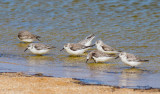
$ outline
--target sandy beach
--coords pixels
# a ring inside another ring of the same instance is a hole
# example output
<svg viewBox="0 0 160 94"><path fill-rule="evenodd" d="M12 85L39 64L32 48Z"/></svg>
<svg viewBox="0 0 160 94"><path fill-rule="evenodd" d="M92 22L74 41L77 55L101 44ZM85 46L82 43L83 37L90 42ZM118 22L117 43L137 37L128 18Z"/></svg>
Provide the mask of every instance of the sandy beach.
<svg viewBox="0 0 160 94"><path fill-rule="evenodd" d="M0 94L160 94L160 89L154 89L144 90L132 89L120 88L109 86L90 85L86 85L81 83L80 81L72 79L73 78L60 78L50 77L46 77L41 74L31 75L26 75L22 73L0 73Z"/></svg>

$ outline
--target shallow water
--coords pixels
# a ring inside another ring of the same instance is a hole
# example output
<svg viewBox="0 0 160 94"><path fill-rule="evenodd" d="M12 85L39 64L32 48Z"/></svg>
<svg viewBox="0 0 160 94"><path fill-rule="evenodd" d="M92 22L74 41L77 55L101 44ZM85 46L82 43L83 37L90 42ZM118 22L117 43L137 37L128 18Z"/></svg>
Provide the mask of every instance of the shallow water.
<svg viewBox="0 0 160 94"><path fill-rule="evenodd" d="M160 0L53 0L35 0L35 3L31 0L4 0L0 2L0 46L1 50L0 55L0 72L23 72L31 74L36 73L42 73L46 75L58 77L70 77L80 79L85 82L91 84L98 84L113 85L122 87L133 88L145 88L147 87L160 88L160 79L159 81L160 73L160 26ZM137 68L131 68L124 64L119 60L112 60L108 62L104 63L93 63L93 61L89 61L89 63L85 63L86 58L85 55L81 57L73 57L69 56L65 51L61 52L59 51L65 43L72 42L77 42L83 39L91 33L95 33L96 37L93 42L100 39L104 41L107 44L119 50L125 51L139 56L144 59L148 59L151 61L149 63L145 63L141 65ZM21 43L17 38L17 33L22 30L27 30L33 33L42 37L40 42L47 44L56 46L57 48L52 50L50 53L43 56L38 56L32 55L28 50L25 54L24 49L29 44L25 43Z"/></svg>

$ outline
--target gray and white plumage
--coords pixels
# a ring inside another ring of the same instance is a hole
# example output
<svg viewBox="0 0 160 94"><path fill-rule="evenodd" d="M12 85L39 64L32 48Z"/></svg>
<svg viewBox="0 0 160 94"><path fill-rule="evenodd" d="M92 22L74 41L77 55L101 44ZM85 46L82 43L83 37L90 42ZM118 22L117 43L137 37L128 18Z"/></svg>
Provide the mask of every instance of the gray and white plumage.
<svg viewBox="0 0 160 94"><path fill-rule="evenodd" d="M102 40L98 40L97 42L96 40L96 44L95 42L97 49L98 50L105 53L110 54L116 54L122 51L118 51L111 47L111 46L104 44Z"/></svg>
<svg viewBox="0 0 160 94"><path fill-rule="evenodd" d="M72 55L82 55L85 51L89 50L87 49L94 46L94 45L87 46L77 43L67 43L67 45L66 43L61 51L64 49L66 50L66 52Z"/></svg>
<svg viewBox="0 0 160 94"><path fill-rule="evenodd" d="M36 40L41 41L39 40L40 36L35 35L28 31L20 31L18 34L18 38L20 41L27 42L32 42Z"/></svg>
<svg viewBox="0 0 160 94"><path fill-rule="evenodd" d="M27 48L26 47L25 51L29 49L33 54L39 54L37 55L46 54L48 52L49 52L50 49L55 48L54 46L51 46L40 43L32 43L30 44L29 44Z"/></svg>
<svg viewBox="0 0 160 94"><path fill-rule="evenodd" d="M93 59L95 63L100 62L105 62L109 60L114 58L114 56L109 54L107 54L97 50L93 50L95 51L91 51L87 56L87 60L86 63L87 63L89 59Z"/></svg>
<svg viewBox="0 0 160 94"><path fill-rule="evenodd" d="M86 46L90 46L92 42L92 41L95 37L95 35L93 34L91 34L88 36L83 40L82 40L79 42L78 43Z"/></svg>
<svg viewBox="0 0 160 94"><path fill-rule="evenodd" d="M128 65L132 66L133 67L140 65L142 62L146 62L150 60L142 60L138 57L133 54L128 53L124 52L120 52L122 53L119 53L119 56L122 61L123 62Z"/></svg>

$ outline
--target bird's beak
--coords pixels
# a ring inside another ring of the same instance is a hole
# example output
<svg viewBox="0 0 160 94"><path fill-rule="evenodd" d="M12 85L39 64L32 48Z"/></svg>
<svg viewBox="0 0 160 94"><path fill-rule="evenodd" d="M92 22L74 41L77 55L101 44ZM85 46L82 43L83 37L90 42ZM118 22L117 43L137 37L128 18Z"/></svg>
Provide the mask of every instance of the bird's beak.
<svg viewBox="0 0 160 94"><path fill-rule="evenodd" d="M118 56L114 59L118 59L120 57Z"/></svg>
<svg viewBox="0 0 160 94"><path fill-rule="evenodd" d="M89 59L87 59L86 62L87 63Z"/></svg>
<svg viewBox="0 0 160 94"><path fill-rule="evenodd" d="M25 52L29 49L27 48L23 51Z"/></svg>
<svg viewBox="0 0 160 94"><path fill-rule="evenodd" d="M64 49L63 47L60 51L64 50Z"/></svg>

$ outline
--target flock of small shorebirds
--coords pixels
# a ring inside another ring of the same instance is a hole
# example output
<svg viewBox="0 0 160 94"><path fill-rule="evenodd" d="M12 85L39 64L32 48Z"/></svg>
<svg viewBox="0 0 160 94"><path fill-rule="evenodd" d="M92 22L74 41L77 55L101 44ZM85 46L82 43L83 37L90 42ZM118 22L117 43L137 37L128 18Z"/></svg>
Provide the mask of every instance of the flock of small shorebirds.
<svg viewBox="0 0 160 94"><path fill-rule="evenodd" d="M64 45L63 49L59 50L61 51L65 49L68 54L76 56L79 56L83 54L90 48L96 45L97 49L92 51L88 53L86 62L87 64L88 60L93 59L95 63L100 62L105 62L111 59L116 59L120 57L121 61L128 65L132 66L130 67L135 67L141 64L141 63L149 61L150 60L142 60L138 57L133 54L128 53L120 51L117 50L108 45L104 44L102 40L99 40L95 42L96 43L92 45L92 40L96 37L94 36L96 35L92 34L88 36L83 40L77 43L68 43ZM24 51L24 52L28 50L28 49L34 54L39 55L46 54L51 49L57 47L47 45L40 43L31 43L32 42L37 40L40 41L40 36L35 35L28 31L20 31L18 34L18 39L23 42L30 42L30 44L28 46Z"/></svg>

